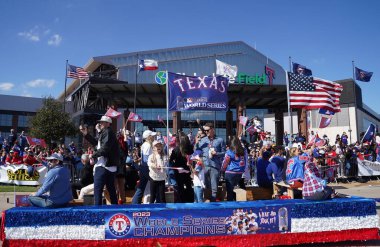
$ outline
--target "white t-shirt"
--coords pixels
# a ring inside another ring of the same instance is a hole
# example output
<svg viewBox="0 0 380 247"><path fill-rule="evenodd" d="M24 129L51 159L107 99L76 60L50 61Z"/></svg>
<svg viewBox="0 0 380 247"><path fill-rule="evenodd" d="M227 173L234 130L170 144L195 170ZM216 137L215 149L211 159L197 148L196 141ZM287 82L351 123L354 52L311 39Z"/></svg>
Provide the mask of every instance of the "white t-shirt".
<svg viewBox="0 0 380 247"><path fill-rule="evenodd" d="M195 186L199 186L203 188L205 188L205 170L202 166L197 164L195 168L196 171L198 171L198 173L196 176L194 173L193 181L193 185Z"/></svg>
<svg viewBox="0 0 380 247"><path fill-rule="evenodd" d="M152 148L150 143L148 142L144 142L141 147L141 154L142 162L145 164L149 163L148 162L148 158L152 153Z"/></svg>

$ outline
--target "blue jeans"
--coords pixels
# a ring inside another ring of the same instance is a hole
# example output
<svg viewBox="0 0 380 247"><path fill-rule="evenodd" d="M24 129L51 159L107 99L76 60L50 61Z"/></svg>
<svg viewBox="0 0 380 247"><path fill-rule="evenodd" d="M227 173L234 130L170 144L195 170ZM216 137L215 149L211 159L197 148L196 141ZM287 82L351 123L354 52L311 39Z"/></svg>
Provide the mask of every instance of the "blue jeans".
<svg viewBox="0 0 380 247"><path fill-rule="evenodd" d="M102 197L104 186L106 186L110 196L111 204L118 204L115 186L115 172L111 172L106 169L100 166L95 168L94 179L94 204L97 205L102 205Z"/></svg>
<svg viewBox="0 0 380 247"><path fill-rule="evenodd" d="M226 171L225 176L225 178L227 194L227 201L235 201L236 199L236 194L234 191L235 186L237 186L238 185L241 178L242 178L242 174L227 173Z"/></svg>
<svg viewBox="0 0 380 247"><path fill-rule="evenodd" d="M34 167L33 165L28 165L27 168L27 172L30 177L33 177L35 168Z"/></svg>
<svg viewBox="0 0 380 247"><path fill-rule="evenodd" d="M149 180L149 167L146 165L144 165L139 167L139 177L140 177L138 186L134 195L132 199L132 204L141 204L144 193L147 183Z"/></svg>
<svg viewBox="0 0 380 247"><path fill-rule="evenodd" d="M203 188L200 186L194 186L194 202L197 203L202 203L203 201Z"/></svg>
<svg viewBox="0 0 380 247"><path fill-rule="evenodd" d="M38 207L49 208L62 207L66 205L55 205L49 198L48 200L46 195L45 197L44 195L42 196L31 196L29 197L29 201L33 206Z"/></svg>
<svg viewBox="0 0 380 247"><path fill-rule="evenodd" d="M205 168L205 184L207 189L211 189L211 196L210 201L215 203L217 194L219 180L220 172L218 168L207 166Z"/></svg>

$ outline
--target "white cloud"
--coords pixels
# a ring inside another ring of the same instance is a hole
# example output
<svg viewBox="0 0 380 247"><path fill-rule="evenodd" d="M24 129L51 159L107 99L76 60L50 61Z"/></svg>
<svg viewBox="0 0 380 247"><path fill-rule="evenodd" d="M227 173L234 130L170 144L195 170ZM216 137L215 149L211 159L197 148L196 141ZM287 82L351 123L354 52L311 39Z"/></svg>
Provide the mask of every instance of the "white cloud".
<svg viewBox="0 0 380 247"><path fill-rule="evenodd" d="M56 81L52 79L35 79L37 80L33 80L26 83L27 86L30 87L34 88L39 87L46 87L50 88L54 86L56 83Z"/></svg>
<svg viewBox="0 0 380 247"><path fill-rule="evenodd" d="M29 31L19 32L18 35L25 38L26 39L30 41L36 42L40 41L39 28L40 27L36 25L31 29Z"/></svg>
<svg viewBox="0 0 380 247"><path fill-rule="evenodd" d="M0 91L10 91L15 85L13 83L5 82L4 83L0 83Z"/></svg>
<svg viewBox="0 0 380 247"><path fill-rule="evenodd" d="M52 35L48 41L48 45L57 46L59 46L62 40L62 37L58 34L54 34L53 37Z"/></svg>

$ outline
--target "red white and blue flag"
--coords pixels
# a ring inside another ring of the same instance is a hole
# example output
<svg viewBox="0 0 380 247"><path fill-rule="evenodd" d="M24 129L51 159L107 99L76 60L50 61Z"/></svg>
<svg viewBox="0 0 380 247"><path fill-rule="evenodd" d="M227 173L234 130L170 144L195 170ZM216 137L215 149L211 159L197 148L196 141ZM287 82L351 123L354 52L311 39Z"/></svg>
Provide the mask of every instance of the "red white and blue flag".
<svg viewBox="0 0 380 247"><path fill-rule="evenodd" d="M142 60L139 60L138 69L140 71L153 70L157 70L158 68L158 62L156 60L150 59L146 59Z"/></svg>
<svg viewBox="0 0 380 247"><path fill-rule="evenodd" d="M42 139L26 136L27 141L30 146L40 146L44 148L46 148L47 147L46 143L44 139Z"/></svg>
<svg viewBox="0 0 380 247"><path fill-rule="evenodd" d="M67 76L68 78L81 79L89 78L89 74L83 68L72 65L68 65L67 68Z"/></svg>
<svg viewBox="0 0 380 247"><path fill-rule="evenodd" d="M246 126L248 119L248 117L244 116L239 116L239 122L241 125Z"/></svg>
<svg viewBox="0 0 380 247"><path fill-rule="evenodd" d="M334 112L340 112L340 103L339 105L340 98L343 88L341 84L330 81L313 77L299 75L297 74L288 72L289 86L290 104L292 108L317 109L322 108Z"/></svg>
<svg viewBox="0 0 380 247"><path fill-rule="evenodd" d="M142 122L143 120L141 116L135 113L131 112L130 113L128 117L128 121L133 122Z"/></svg>
<svg viewBox="0 0 380 247"><path fill-rule="evenodd" d="M121 113L117 111L110 107L105 114L107 116L111 118L119 118L121 114Z"/></svg>

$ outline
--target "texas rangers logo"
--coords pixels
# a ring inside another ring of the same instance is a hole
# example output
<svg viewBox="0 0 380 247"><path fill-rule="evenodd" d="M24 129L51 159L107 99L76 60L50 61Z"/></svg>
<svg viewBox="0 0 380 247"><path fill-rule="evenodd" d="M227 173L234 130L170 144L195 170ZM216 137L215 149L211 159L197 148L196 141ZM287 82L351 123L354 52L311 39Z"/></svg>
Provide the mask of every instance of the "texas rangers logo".
<svg viewBox="0 0 380 247"><path fill-rule="evenodd" d="M126 235L129 231L131 227L131 224L129 219L126 215L122 214L118 213L120 214L116 214L111 217L108 224L109 229L112 234L118 237L122 237Z"/></svg>

